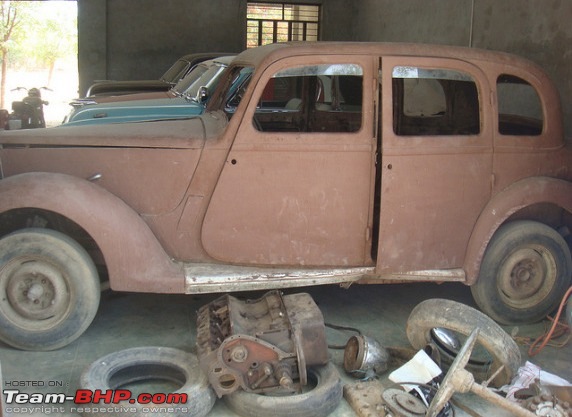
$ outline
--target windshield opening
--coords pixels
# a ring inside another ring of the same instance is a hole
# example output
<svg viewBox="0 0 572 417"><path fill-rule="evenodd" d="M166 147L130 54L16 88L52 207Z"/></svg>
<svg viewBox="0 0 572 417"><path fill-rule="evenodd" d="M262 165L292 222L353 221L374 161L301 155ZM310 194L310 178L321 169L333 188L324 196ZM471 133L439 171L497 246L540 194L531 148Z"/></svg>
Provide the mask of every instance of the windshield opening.
<svg viewBox="0 0 572 417"><path fill-rule="evenodd" d="M208 68L183 94L188 97L192 99L196 98L201 87L206 87L208 91L208 98L210 96L216 87L220 78L221 73L226 69L226 66L219 63L217 63Z"/></svg>
<svg viewBox="0 0 572 417"><path fill-rule="evenodd" d="M173 84L179 81L185 74L191 65L189 61L180 59L174 64L165 72L161 78L162 81Z"/></svg>
<svg viewBox="0 0 572 417"><path fill-rule="evenodd" d="M240 102L248 84L250 77L254 70L254 68L249 66L233 66L221 79L220 95L217 93L216 99L212 100L209 109L215 111L220 109L232 114Z"/></svg>
<svg viewBox="0 0 572 417"><path fill-rule="evenodd" d="M183 94L192 86L194 82L202 76L208 69L207 65L199 64L192 70L183 78L177 82L177 84L173 87L173 91L178 94Z"/></svg>

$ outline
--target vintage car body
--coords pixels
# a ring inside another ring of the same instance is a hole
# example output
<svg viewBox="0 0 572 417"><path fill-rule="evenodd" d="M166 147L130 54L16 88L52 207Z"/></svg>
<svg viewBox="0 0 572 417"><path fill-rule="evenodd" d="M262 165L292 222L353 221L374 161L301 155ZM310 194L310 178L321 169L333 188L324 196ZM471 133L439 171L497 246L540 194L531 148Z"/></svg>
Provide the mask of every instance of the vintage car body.
<svg viewBox="0 0 572 417"><path fill-rule="evenodd" d="M231 63L234 56L225 56L201 62L169 91L163 92L143 93L105 97L92 101L80 100L71 103L74 108L66 117L62 126L107 124L108 123L119 123L188 118L192 116L202 114L206 106L208 99L213 93L224 70Z"/></svg>
<svg viewBox="0 0 572 417"><path fill-rule="evenodd" d="M206 53L196 53L186 55L180 58L157 80L125 80L121 81L113 80L104 80L96 82L89 87L86 93L85 97L98 97L118 95L155 91L166 91L173 87L176 83L192 70L198 63L224 55L230 55L227 53L210 52Z"/></svg>
<svg viewBox="0 0 572 417"><path fill-rule="evenodd" d="M34 303L50 301L49 268L40 284L30 264L13 260L34 258L40 266L44 258L26 254L26 247L46 228L80 243L92 261L114 290L171 293L225 292L325 284L380 283L414 281L459 281L470 285L481 309L505 324L538 320L556 305L570 282L572 262L567 241L572 223L572 154L564 139L558 92L539 66L509 54L456 47L407 44L343 43L291 43L260 47L238 55L225 73L204 114L191 119L7 133L0 136L0 235L0 291L13 294L0 303L0 338L21 348L38 348ZM63 343L60 330L69 321L63 312L52 333L43 330L42 348L55 348L72 340L84 330L94 313ZM250 81L229 101L227 95L235 79L254 68ZM4 316L22 322L18 333ZM58 342L47 342L55 332Z"/></svg>

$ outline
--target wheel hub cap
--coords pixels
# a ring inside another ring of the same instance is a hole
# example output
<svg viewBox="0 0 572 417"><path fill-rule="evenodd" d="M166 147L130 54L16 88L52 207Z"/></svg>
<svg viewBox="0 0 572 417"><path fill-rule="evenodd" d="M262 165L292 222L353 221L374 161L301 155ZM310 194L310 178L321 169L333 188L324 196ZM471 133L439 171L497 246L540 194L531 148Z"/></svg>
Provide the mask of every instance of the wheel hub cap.
<svg viewBox="0 0 572 417"><path fill-rule="evenodd" d="M60 271L52 265L41 261L32 260L30 261L22 262L15 266L12 270L6 286L6 291L7 299L14 312L24 319L39 320L44 320L56 316L64 310L67 304L67 288L65 284L65 280Z"/></svg>
<svg viewBox="0 0 572 417"><path fill-rule="evenodd" d="M551 288L550 281L555 280L556 268L553 258L543 250L528 247L519 249L509 256L500 272L501 274L499 284L500 288L511 304L520 306L533 305L537 303L545 297L547 289Z"/></svg>

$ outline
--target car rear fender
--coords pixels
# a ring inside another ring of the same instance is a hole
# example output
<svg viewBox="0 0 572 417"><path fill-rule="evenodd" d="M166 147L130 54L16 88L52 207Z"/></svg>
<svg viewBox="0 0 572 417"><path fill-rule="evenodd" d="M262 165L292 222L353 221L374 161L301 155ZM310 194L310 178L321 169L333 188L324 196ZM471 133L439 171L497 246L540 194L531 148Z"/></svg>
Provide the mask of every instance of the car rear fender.
<svg viewBox="0 0 572 417"><path fill-rule="evenodd" d="M482 259L490 240L498 228L513 215L526 208L536 204L547 203L561 208L572 214L572 183L564 180L546 177L531 177L516 182L494 196L485 207L477 220L469 241L465 258L464 268L467 279L467 284L471 285L477 280Z"/></svg>
<svg viewBox="0 0 572 417"><path fill-rule="evenodd" d="M111 288L115 290L143 292L172 293L184 293L184 276L181 266L172 262L148 226L136 212L119 198L108 191L86 180L64 174L50 173L24 173L0 180L0 213L23 208L34 208L54 212L76 223L87 232L100 248L108 271Z"/></svg>

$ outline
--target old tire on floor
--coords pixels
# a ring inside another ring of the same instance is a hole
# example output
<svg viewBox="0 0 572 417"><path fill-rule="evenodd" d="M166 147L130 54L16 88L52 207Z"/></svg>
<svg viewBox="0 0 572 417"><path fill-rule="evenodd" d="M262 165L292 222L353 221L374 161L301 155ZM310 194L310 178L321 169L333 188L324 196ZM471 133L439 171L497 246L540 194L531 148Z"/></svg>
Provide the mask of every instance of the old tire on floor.
<svg viewBox="0 0 572 417"><path fill-rule="evenodd" d="M136 401L137 396L134 392L131 398L115 405L125 407L120 416L133 417L201 417L207 415L213 407L215 400L215 395L199 365L196 355L177 349L165 347L138 347L114 352L99 359L90 365L82 374L80 382L81 389L94 390L98 389L103 391L130 388L128 384L166 382L180 387L171 393L161 392L165 394L176 394L171 398L176 402L160 404L144 404ZM109 412L98 410L87 412L82 412L82 416L110 416ZM182 402L174 398L183 398L179 394L186 396L186 401ZM95 409L98 404L88 404ZM146 391L149 395L159 393ZM106 407L102 403L100 407Z"/></svg>
<svg viewBox="0 0 572 417"><path fill-rule="evenodd" d="M474 299L481 310L497 321L504 324L513 324L537 322L542 319L559 305L562 296L569 286L572 272L572 261L569 248L562 236L549 226L533 221L515 221L502 226L494 235L487 249L481 265L479 277L477 281L471 288Z"/></svg>
<svg viewBox="0 0 572 417"><path fill-rule="evenodd" d="M336 409L342 399L342 387L339 375L334 365L330 363L323 366L308 368L308 375L309 385L313 385L313 389L300 394L276 396L257 394L240 390L224 397L227 406L236 413L246 417L323 417L328 415Z"/></svg>
<svg viewBox="0 0 572 417"><path fill-rule="evenodd" d="M96 314L100 298L100 287L98 273L92 260L86 251L75 241L62 233L52 230L31 228L18 231L3 237L0 241L0 340L14 347L29 350L52 350L67 345L81 335L87 328Z"/></svg>
<svg viewBox="0 0 572 417"><path fill-rule="evenodd" d="M503 369L492 382L493 386L499 387L510 382L521 364L521 358L519 348L511 337L497 324L489 317L477 310L464 304L449 300L441 299L430 299L422 302L413 309L407 321L406 333L411 345L416 349L422 349L431 342L439 348L445 369L452 363L458 351L440 339L435 329L444 329L459 338L461 345L477 326L480 330L478 339L466 369L474 374L476 381L487 380L493 373L503 365Z"/></svg>

